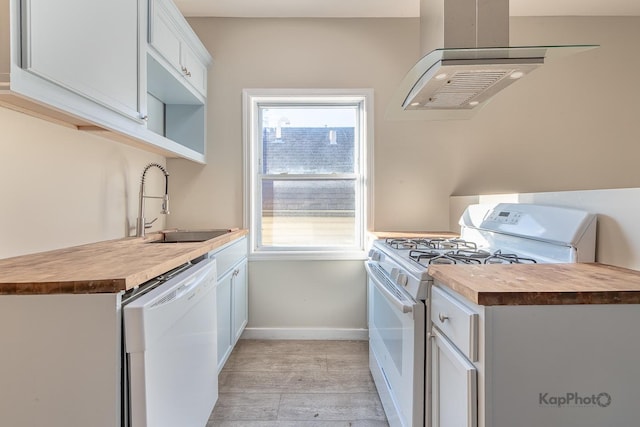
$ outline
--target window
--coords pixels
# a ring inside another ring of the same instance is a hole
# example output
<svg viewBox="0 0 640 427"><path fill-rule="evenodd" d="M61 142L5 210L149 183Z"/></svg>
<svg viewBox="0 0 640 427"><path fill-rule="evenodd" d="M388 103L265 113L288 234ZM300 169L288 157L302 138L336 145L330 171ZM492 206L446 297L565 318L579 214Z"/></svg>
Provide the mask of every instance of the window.
<svg viewBox="0 0 640 427"><path fill-rule="evenodd" d="M356 253L361 257L364 247L370 185L367 174L371 153L372 128L371 121L371 91L331 90L244 90L244 110L246 169L246 220L251 232L251 254L304 254L315 257L326 255L333 257Z"/></svg>

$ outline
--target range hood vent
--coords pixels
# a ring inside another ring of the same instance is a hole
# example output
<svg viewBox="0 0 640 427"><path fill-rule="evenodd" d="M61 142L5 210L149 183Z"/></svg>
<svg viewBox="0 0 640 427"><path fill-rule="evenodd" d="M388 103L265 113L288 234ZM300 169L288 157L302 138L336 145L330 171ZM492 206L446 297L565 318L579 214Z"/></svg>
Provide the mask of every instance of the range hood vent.
<svg viewBox="0 0 640 427"><path fill-rule="evenodd" d="M599 47L595 45L547 46L530 46L508 47L509 19L509 0L421 0L421 25L422 51L426 54L407 74L387 111L387 117L393 119L447 120L470 118L496 94L552 59Z"/></svg>
<svg viewBox="0 0 640 427"><path fill-rule="evenodd" d="M489 60L484 59L474 60L442 60L433 65L417 82L403 103L403 108L408 109L471 109L488 99L499 91L517 80L543 63L543 58L525 58L521 59L503 60L499 59Z"/></svg>

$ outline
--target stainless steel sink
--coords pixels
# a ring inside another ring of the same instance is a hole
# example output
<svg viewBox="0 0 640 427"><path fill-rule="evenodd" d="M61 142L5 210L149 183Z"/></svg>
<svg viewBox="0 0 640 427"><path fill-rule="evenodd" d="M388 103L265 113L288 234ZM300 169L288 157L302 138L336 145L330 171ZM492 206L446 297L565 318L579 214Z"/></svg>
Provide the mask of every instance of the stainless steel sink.
<svg viewBox="0 0 640 427"><path fill-rule="evenodd" d="M214 229L212 230L184 230L170 231L163 233L163 237L160 239L151 241L151 243L169 243L192 242L202 242L208 240L230 233L230 231L226 229Z"/></svg>

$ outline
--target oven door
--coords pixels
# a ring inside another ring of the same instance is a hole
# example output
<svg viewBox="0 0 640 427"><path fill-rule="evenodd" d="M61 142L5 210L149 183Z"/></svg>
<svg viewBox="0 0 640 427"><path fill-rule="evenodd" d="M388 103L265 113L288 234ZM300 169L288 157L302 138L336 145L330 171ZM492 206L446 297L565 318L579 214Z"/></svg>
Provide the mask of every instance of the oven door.
<svg viewBox="0 0 640 427"><path fill-rule="evenodd" d="M368 261L365 265L368 275L368 316L370 359L370 368L390 426L415 427L424 425L424 374L425 306L423 302L414 300L387 277L382 269L374 262Z"/></svg>

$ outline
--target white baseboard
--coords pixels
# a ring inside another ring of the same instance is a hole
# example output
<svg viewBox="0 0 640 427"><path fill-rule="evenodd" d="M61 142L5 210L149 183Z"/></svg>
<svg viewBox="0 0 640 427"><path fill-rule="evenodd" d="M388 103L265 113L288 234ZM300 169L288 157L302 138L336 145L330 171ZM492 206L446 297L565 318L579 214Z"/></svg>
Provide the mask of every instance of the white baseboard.
<svg viewBox="0 0 640 427"><path fill-rule="evenodd" d="M241 339L287 340L368 340L368 329L358 329L304 328L246 328L242 334Z"/></svg>

